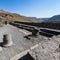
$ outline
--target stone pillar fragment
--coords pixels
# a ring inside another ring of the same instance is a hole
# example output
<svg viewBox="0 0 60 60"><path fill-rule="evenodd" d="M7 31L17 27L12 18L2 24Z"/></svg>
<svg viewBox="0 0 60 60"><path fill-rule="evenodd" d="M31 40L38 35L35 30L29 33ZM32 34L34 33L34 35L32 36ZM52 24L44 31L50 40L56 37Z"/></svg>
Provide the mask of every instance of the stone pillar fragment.
<svg viewBox="0 0 60 60"><path fill-rule="evenodd" d="M12 39L12 35L11 34L7 34L3 36L3 46L8 47L12 45L13 44Z"/></svg>

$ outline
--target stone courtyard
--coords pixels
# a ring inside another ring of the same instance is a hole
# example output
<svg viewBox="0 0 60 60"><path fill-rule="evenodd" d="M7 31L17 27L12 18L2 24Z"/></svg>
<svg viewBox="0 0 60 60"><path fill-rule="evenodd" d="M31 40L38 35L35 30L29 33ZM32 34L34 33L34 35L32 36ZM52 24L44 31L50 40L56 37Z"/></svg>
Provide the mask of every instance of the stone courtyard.
<svg viewBox="0 0 60 60"><path fill-rule="evenodd" d="M10 47L4 47L0 46L2 49L0 52L0 60L17 60L25 55L29 52L29 53L34 59L35 60L60 60L60 52L58 51L60 48L59 49L60 40L59 42L60 38L60 37L56 36L58 37L54 37L50 38L46 37L40 35L36 37L31 37L31 40L29 40L25 38L24 37L26 33L23 33L26 31L22 30L22 31L18 28L15 27L8 24L0 28L0 42L3 42L3 35L8 33L12 35L12 39L13 43ZM30 33L29 31L28 33Z"/></svg>

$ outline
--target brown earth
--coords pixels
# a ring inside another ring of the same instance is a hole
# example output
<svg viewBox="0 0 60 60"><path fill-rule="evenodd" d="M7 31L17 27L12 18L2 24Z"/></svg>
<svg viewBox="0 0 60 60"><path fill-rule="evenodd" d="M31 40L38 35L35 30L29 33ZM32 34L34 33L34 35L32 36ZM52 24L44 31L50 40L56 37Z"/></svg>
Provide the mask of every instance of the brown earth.
<svg viewBox="0 0 60 60"><path fill-rule="evenodd" d="M7 11L0 10L0 20L4 20L11 21L15 21L28 22L32 22L32 19L29 18L15 13L5 12Z"/></svg>

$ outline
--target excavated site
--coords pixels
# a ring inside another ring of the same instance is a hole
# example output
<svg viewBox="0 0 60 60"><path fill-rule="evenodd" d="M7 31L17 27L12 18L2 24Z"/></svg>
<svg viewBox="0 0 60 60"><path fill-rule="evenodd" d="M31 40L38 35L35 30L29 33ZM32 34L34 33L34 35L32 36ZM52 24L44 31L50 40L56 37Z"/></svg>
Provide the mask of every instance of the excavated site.
<svg viewBox="0 0 60 60"><path fill-rule="evenodd" d="M32 26L24 24L16 23L12 22L12 23L7 24L2 27L0 27L0 60L60 60L60 30L56 29L58 30L55 29L49 28L40 27Z"/></svg>

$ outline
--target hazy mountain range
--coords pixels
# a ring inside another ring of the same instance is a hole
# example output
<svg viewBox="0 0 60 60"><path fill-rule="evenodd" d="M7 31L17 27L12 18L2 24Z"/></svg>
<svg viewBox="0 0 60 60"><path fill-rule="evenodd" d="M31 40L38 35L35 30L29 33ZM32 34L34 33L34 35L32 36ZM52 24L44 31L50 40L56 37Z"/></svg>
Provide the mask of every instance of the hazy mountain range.
<svg viewBox="0 0 60 60"><path fill-rule="evenodd" d="M0 10L0 20L1 20L14 21L15 21L28 22L54 22L55 24L55 22L59 23L60 21L60 15L56 15L52 17L48 18L42 18L30 17L23 16L15 13L5 12L7 11Z"/></svg>
<svg viewBox="0 0 60 60"><path fill-rule="evenodd" d="M45 21L49 22L58 23L60 23L60 15L56 15L52 17Z"/></svg>

